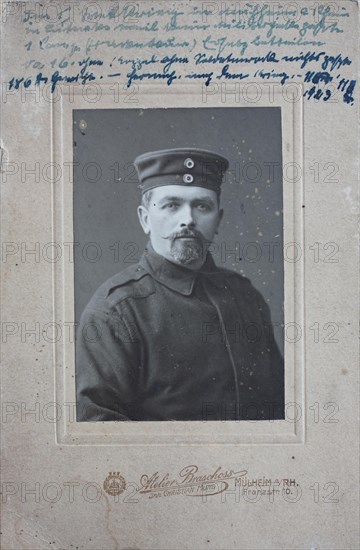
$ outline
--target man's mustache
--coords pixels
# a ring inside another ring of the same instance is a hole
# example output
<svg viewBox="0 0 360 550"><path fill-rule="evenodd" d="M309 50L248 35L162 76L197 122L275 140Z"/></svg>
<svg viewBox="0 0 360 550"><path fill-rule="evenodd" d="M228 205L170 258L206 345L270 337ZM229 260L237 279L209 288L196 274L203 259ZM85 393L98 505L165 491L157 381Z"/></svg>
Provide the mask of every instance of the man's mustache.
<svg viewBox="0 0 360 550"><path fill-rule="evenodd" d="M184 229L184 230L176 232L175 232L164 238L168 240L174 240L180 238L194 238L204 243L205 239L201 232L194 230Z"/></svg>

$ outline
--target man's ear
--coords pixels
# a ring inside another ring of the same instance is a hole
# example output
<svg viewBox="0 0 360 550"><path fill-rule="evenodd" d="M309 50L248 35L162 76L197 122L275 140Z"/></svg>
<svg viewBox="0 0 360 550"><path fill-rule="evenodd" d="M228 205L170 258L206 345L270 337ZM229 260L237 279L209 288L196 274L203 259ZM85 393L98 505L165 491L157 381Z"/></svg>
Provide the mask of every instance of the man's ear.
<svg viewBox="0 0 360 550"><path fill-rule="evenodd" d="M149 215L148 211L146 207L142 205L139 205L137 209L138 218L144 232L147 236L150 232L149 221Z"/></svg>
<svg viewBox="0 0 360 550"><path fill-rule="evenodd" d="M219 216L217 228L218 229L221 222L223 218L224 212L225 211L221 208L219 211L218 217Z"/></svg>

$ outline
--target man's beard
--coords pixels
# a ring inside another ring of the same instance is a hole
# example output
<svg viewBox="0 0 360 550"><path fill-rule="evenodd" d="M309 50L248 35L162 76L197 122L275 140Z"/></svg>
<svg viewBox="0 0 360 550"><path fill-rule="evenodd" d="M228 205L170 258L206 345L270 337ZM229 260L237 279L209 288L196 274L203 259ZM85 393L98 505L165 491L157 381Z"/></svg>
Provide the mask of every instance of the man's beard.
<svg viewBox="0 0 360 550"><path fill-rule="evenodd" d="M186 265L204 258L204 237L200 232L188 229L175 233L168 237L171 241L170 253L176 262L183 265ZM193 239L189 240L184 239L181 237L193 237Z"/></svg>

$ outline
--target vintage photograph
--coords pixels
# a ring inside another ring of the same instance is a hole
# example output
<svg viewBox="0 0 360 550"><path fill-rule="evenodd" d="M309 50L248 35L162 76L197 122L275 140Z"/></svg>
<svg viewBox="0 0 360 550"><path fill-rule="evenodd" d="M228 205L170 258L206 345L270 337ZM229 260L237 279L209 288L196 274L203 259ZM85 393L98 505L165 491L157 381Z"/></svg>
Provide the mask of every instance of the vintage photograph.
<svg viewBox="0 0 360 550"><path fill-rule="evenodd" d="M1 5L1 134L0 151L2 261L1 476L1 549L16 550L359 550L359 338L358 200L359 2L341 0L334 2L234 2L206 0L103 1L7 0Z"/></svg>
<svg viewBox="0 0 360 550"><path fill-rule="evenodd" d="M276 107L210 108L184 108L152 109L93 109L73 111L75 320L77 324L75 361L77 422L116 421L211 421L276 420L284 418L284 293L282 152L281 109Z"/></svg>

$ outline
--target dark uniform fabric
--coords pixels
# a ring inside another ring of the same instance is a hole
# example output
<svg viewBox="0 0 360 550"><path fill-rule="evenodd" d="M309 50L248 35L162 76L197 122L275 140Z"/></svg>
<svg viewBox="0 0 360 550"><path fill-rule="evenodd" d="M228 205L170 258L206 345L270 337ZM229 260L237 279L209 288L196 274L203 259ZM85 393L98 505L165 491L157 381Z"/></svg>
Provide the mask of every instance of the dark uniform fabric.
<svg viewBox="0 0 360 550"><path fill-rule="evenodd" d="M150 244L138 263L111 278L98 289L83 313L77 335L76 364L78 421L127 420L139 421L273 419L284 418L284 369L282 357L274 340L268 307L259 292L255 290L247 279L233 272L217 267L209 254L200 271L193 271L174 264L155 253Z"/></svg>

